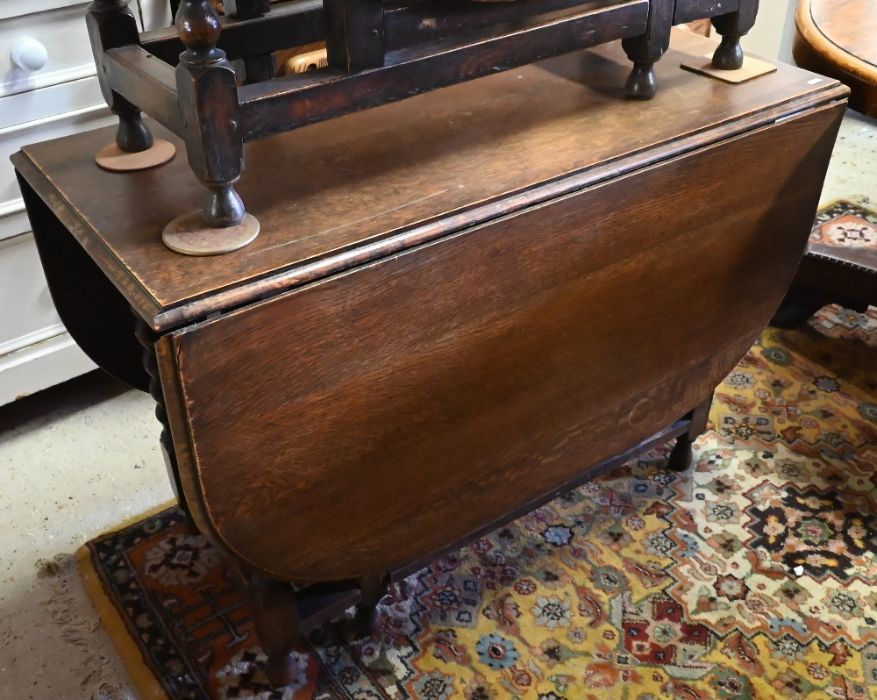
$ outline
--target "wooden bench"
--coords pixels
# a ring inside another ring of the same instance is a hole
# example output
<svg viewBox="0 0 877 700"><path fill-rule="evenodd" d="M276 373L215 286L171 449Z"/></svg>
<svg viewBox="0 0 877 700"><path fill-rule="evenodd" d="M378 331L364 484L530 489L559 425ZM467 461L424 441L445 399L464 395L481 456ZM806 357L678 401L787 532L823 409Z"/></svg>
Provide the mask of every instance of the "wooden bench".
<svg viewBox="0 0 877 700"><path fill-rule="evenodd" d="M712 62L719 69L734 70L743 63L740 39L754 24L759 0L525 0L495 3L448 0L303 0L272 4L264 0L239 0L228 4L230 15L220 20L211 0L181 0L176 17L177 31L140 35L126 0L96 0L90 7L88 19L103 92L120 123L115 142L120 151L137 155L130 161L144 167L170 158L167 147L144 157L154 142L139 114L144 111L184 140L190 165L207 190L202 208L173 218L163 239L172 249L185 254L219 254L250 244L260 230L258 218L247 212L235 186L243 174L244 143L467 80L514 68L541 59L619 39L634 66L625 83L628 97L651 100L657 88L654 65L667 49L672 25L710 17L722 39ZM273 78L273 53L279 49L308 44L325 40L328 53L327 69ZM242 58L249 74L238 77L229 59Z"/></svg>

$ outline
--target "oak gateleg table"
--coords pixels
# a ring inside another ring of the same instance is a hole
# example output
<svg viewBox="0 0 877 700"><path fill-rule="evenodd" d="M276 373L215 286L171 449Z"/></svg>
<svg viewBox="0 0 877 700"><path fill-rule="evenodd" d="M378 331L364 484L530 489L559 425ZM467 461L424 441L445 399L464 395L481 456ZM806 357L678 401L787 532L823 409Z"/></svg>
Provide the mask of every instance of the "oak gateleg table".
<svg viewBox="0 0 877 700"><path fill-rule="evenodd" d="M675 438L672 466L688 466L692 440L704 429L711 391L743 356L782 300L803 253L848 91L838 83L789 66L737 86L679 69L685 56L703 56L714 43L681 33L656 69L663 88L649 103L622 99L627 60L619 44L573 53L251 143L242 191L263 224L260 237L248 247L219 257L179 256L161 245L161 229L173 214L197 204L201 185L180 156L157 168L122 175L97 168L92 155L113 133L108 129L26 147L13 158L55 303L71 334L99 366L155 397L170 474L182 504L248 590L274 684L289 679L289 653L302 632L354 604L366 626L387 582L642 451Z"/></svg>

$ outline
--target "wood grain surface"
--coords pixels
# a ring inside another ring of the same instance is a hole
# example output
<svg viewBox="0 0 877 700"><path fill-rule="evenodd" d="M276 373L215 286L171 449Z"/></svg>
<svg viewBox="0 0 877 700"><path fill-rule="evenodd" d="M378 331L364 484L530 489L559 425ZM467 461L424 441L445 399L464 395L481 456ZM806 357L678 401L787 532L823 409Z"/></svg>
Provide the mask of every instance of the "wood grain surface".
<svg viewBox="0 0 877 700"><path fill-rule="evenodd" d="M665 88L647 105L623 100L621 90L630 65L618 45L566 56L248 144L247 166L238 188L263 226L259 239L245 250L212 259L188 258L165 249L160 240L162 228L179 213L199 208L202 189L181 156L155 170L121 175L99 171L92 155L112 137L106 130L27 147L14 159L20 172L60 218L146 322L158 331L172 328L442 236L462 227L488 221L511 207L521 208L770 122L782 115L843 96L836 82L813 82L809 73L782 65L777 73L740 86L730 86L680 70L683 55L704 55L715 43L687 32L676 34L676 48L657 64L658 79ZM159 128L155 134L173 139L182 151L181 141Z"/></svg>
<svg viewBox="0 0 877 700"><path fill-rule="evenodd" d="M212 532L234 555L271 576L298 581L338 580L391 569L454 541L673 422L703 400L745 352L781 301L804 249L843 107L836 103L488 223L174 333L163 341L162 380L176 387L186 426L173 432L191 461L179 465Z"/></svg>
<svg viewBox="0 0 877 700"><path fill-rule="evenodd" d="M674 23L678 24L684 22L688 22L700 19L706 17L713 17L738 11L740 4L740 0L676 0L675 4L674 19Z"/></svg>
<svg viewBox="0 0 877 700"><path fill-rule="evenodd" d="M796 22L797 33L794 48L795 61L801 66L843 80L852 90L849 103L856 109L872 116L877 116L877 0L799 0Z"/></svg>
<svg viewBox="0 0 877 700"><path fill-rule="evenodd" d="M870 65L873 71L877 71L877 0L806 0L813 22L830 41L846 52Z"/></svg>

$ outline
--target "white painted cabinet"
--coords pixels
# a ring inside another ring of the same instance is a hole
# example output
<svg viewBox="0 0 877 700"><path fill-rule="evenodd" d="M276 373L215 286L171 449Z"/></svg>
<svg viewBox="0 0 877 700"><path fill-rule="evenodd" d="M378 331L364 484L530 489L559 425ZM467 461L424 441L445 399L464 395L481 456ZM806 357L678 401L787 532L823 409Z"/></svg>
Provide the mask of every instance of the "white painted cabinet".
<svg viewBox="0 0 877 700"><path fill-rule="evenodd" d="M0 0L0 405L94 369L94 364L81 352L64 329L51 302L9 156L23 145L115 123L100 94L84 17L89 3L75 0ZM168 3L164 0L154 0L141 6L132 0L131 7L148 28L169 23Z"/></svg>

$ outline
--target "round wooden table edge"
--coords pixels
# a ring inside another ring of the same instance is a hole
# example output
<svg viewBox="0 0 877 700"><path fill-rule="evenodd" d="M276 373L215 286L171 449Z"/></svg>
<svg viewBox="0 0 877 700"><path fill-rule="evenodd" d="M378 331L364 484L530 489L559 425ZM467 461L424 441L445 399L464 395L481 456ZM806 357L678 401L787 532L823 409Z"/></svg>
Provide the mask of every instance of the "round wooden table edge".
<svg viewBox="0 0 877 700"><path fill-rule="evenodd" d="M829 64L872 86L872 89L877 89L877 66L854 55L834 41L820 29L812 15L811 8L813 0L799 0L796 16L796 27L798 34L798 38L803 39L809 49Z"/></svg>

